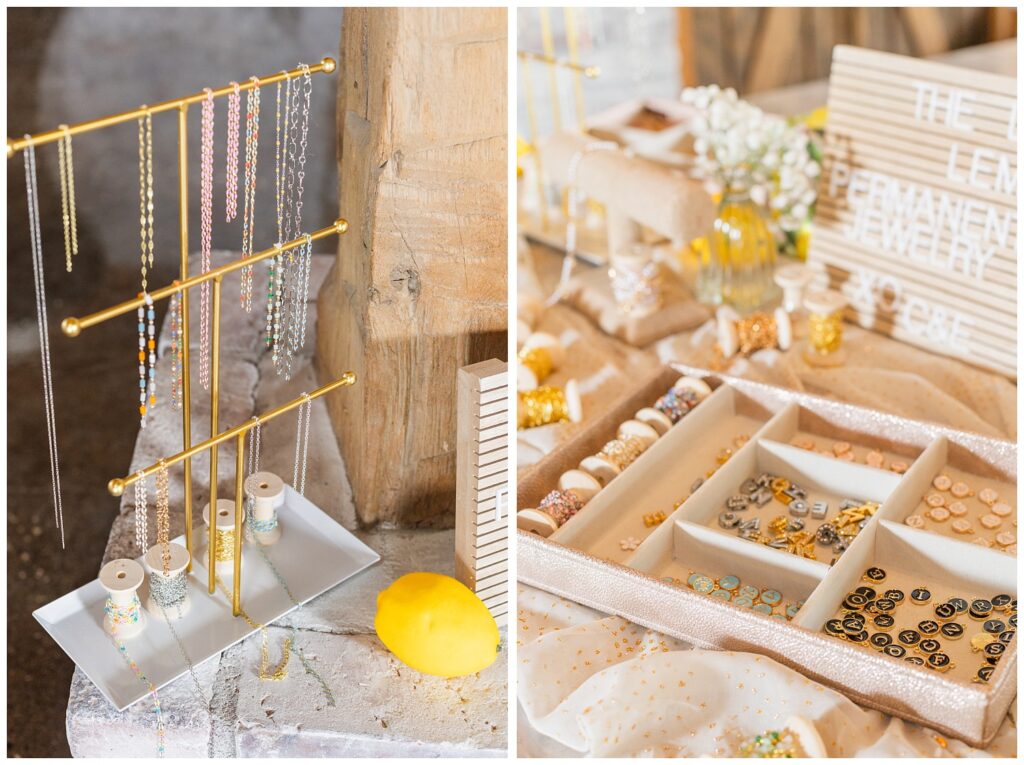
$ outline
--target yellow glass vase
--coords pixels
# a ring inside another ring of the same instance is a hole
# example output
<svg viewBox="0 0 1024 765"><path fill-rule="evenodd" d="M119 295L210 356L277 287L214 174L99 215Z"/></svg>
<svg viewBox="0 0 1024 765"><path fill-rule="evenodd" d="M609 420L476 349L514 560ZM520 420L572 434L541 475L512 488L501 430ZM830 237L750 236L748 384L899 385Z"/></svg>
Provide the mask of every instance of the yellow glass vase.
<svg viewBox="0 0 1024 765"><path fill-rule="evenodd" d="M701 301L717 305L729 304L742 313L757 309L771 302L778 297L778 289L772 280L777 254L777 247L768 222L767 211L752 200L748 191L741 189L730 189L723 194L698 274L698 296Z"/></svg>

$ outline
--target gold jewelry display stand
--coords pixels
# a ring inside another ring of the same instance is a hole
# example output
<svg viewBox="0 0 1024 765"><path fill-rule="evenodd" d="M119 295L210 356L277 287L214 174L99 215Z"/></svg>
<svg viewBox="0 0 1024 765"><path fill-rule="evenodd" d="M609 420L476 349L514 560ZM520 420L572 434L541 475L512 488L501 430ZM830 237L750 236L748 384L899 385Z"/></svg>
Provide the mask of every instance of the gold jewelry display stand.
<svg viewBox="0 0 1024 765"><path fill-rule="evenodd" d="M599 67L580 64L578 54L578 34L576 22L576 9L565 7L565 36L570 58L556 58L549 8L539 9L543 54L524 50L517 51L517 58L525 64L521 67L528 128L528 141L534 156L535 170L541 230L547 231L549 221L545 194L534 91L530 66L535 62L546 66L550 82L550 95L552 102L552 118L555 132L561 131L561 100L557 73L558 69L568 70L573 75L573 89L577 127L580 133L585 132L585 108L582 82L583 78L594 79L600 75Z"/></svg>
<svg viewBox="0 0 1024 765"><path fill-rule="evenodd" d="M221 288L223 276L300 246L306 242L306 235L198 275L189 278L187 112L189 105L206 100L207 92L203 92L15 140L7 138L7 159L27 147L54 142L67 136L90 132L158 113L176 110L178 114L180 277L172 284L148 293L153 302L179 293L183 318L181 329L182 363L182 410L183 450L177 454L167 457L128 477L111 479L107 490L114 496L121 496L126 487L166 466L182 461L184 468L185 539L190 558L187 571L191 571L193 550L191 457L203 451L210 451L210 507L217 507L217 454L219 445L233 438L237 441L235 517L236 529L242 525L245 436L249 430L326 393L355 383L355 373L347 372L332 382L233 428L220 432L218 423ZM189 325L189 289L209 281L213 281L211 363L211 438L195 445L191 444L191 403ZM144 304L144 298L139 297L81 318L67 317L60 326L67 337L77 337L82 330L137 309ZM241 553L242 534L234 534L232 612L236 616L240 615ZM236 85L240 92L305 75L306 69L297 68L254 80L248 79ZM331 225L308 234L310 241L345 233L348 227L346 220L338 219ZM210 594L216 593L216 534L209 542L208 587ZM330 74L336 70L336 61L328 57L308 68L308 72ZM235 84L212 90L214 98L235 93Z"/></svg>

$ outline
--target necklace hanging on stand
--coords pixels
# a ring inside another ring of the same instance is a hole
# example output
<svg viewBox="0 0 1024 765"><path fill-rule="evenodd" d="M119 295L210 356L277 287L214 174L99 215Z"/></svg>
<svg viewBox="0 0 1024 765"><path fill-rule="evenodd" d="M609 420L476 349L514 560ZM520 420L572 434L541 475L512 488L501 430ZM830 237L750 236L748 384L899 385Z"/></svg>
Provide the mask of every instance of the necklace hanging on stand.
<svg viewBox="0 0 1024 765"><path fill-rule="evenodd" d="M282 145L281 102L281 83L277 82L276 91L275 122L275 194L277 225L277 246L280 247L284 239L286 209L284 204L283 189L287 164L288 122L291 94L291 80L288 72L283 70L286 80L284 108L284 140ZM266 319L266 348L274 354L279 333L280 315L279 293L282 287L281 270L282 257L280 253L268 259L268 293Z"/></svg>
<svg viewBox="0 0 1024 765"><path fill-rule="evenodd" d="M237 216L238 163L239 149L240 111L240 89L237 82L231 82L234 91L228 95L227 137L226 176L225 221L231 223Z"/></svg>
<svg viewBox="0 0 1024 765"><path fill-rule="evenodd" d="M179 293L174 293L170 299L169 304L169 315L171 338L171 405L174 410L179 411L183 408L183 337L182 333L183 323L182 305Z"/></svg>
<svg viewBox="0 0 1024 765"><path fill-rule="evenodd" d="M304 344L307 319L309 283L311 271L312 243L311 236L306 233L304 242L296 258L297 264L294 280L295 287L294 292L295 314L289 328L288 345L288 353L289 361L296 356Z"/></svg>
<svg viewBox="0 0 1024 765"><path fill-rule="evenodd" d="M253 85L247 95L245 166L242 257L248 259L253 255L253 242L255 230L255 193L257 172L260 100L260 80L255 76L251 78ZM246 312L250 312L252 307L253 268L251 265L241 268L241 305Z"/></svg>
<svg viewBox="0 0 1024 765"><path fill-rule="evenodd" d="M212 266L211 244L212 232L214 111L214 102L212 89L205 88L206 98L202 103L201 112L201 261L200 270L202 275L208 273ZM210 382L210 312L211 286L208 280L200 285L200 345L199 374L200 384L204 390L209 390ZM230 164L227 169L230 177Z"/></svg>
<svg viewBox="0 0 1024 765"><path fill-rule="evenodd" d="M296 344L308 291L307 262L304 254L311 251L308 240L299 251L291 250L283 258L278 270L279 278L276 293L274 336L274 359L276 371L287 379L291 378L293 360L298 348ZM290 145L288 149L287 181L284 187L284 233L286 240L294 239L302 234L302 209L312 81L308 65L300 64L303 74L303 89L292 96L289 111Z"/></svg>
<svg viewBox="0 0 1024 765"><path fill-rule="evenodd" d="M307 464L309 435L312 401L308 393L303 392L303 396L305 400L298 408L298 414L296 438L296 448L293 472L293 488L304 496Z"/></svg>
<svg viewBox="0 0 1024 765"><path fill-rule="evenodd" d="M73 156L71 135L67 125L63 124L58 127L63 131L64 135L58 142L59 177L60 181L63 226L65 245L66 269L70 274L73 267L72 256L78 256L77 224Z"/></svg>
<svg viewBox="0 0 1024 765"><path fill-rule="evenodd" d="M142 292L144 303L138 307L138 398L139 426L145 428L146 415L151 414L157 402L157 309L149 292Z"/></svg>
<svg viewBox="0 0 1024 765"><path fill-rule="evenodd" d="M251 476L260 471L261 443L261 423L258 416L253 416L254 425L249 431L249 451L247 461L247 476ZM246 498L247 531L251 531L254 515L255 497L250 493Z"/></svg>
<svg viewBox="0 0 1024 765"><path fill-rule="evenodd" d="M51 484L54 504L55 524L60 532L62 550L65 545L61 487L55 423L54 399L50 355L41 234L39 217L37 177L34 145L30 140L25 150L25 174L36 305L42 369L44 406L51 473Z"/></svg>
<svg viewBox="0 0 1024 765"><path fill-rule="evenodd" d="M148 285L147 275L154 262L154 203L152 157L152 116L148 113L139 119L140 236L141 244L141 282L144 305L138 308L139 351L140 427L145 428L147 417L156 403L156 368L155 307L147 291Z"/></svg>
<svg viewBox="0 0 1024 765"><path fill-rule="evenodd" d="M148 510L146 480L144 473L140 470L137 475L137 480L135 484L135 539L137 547L144 556L148 548Z"/></svg>
<svg viewBox="0 0 1024 765"><path fill-rule="evenodd" d="M161 459L156 476L156 489L157 493L156 502L157 536L157 542L161 550L161 558L164 577L169 576L169 567L171 559L169 537L169 477L167 465Z"/></svg>

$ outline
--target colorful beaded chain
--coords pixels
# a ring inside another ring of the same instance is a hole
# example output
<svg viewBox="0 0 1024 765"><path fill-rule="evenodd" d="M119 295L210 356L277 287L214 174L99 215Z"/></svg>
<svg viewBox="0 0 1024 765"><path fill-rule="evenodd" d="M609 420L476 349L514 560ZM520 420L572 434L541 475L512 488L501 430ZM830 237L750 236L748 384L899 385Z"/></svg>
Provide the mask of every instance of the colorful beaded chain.
<svg viewBox="0 0 1024 765"><path fill-rule="evenodd" d="M137 313L138 319L138 361L140 400L139 410L140 414L140 427L145 428L148 415L156 403L156 351L155 328L155 309L151 296L147 293L142 293L144 305L139 306Z"/></svg>
<svg viewBox="0 0 1024 765"><path fill-rule="evenodd" d="M171 403L173 409L180 411L183 405L183 319L181 299L179 293L174 293L170 299L169 304L171 343Z"/></svg>
<svg viewBox="0 0 1024 765"><path fill-rule="evenodd" d="M118 606L109 597L105 603L104 612L108 619L110 626L110 635L122 658L139 680L146 686L153 701L153 709L157 718L157 735L158 739L157 756L163 758L166 751L166 740L162 709L158 694L156 685L150 681L139 666L131 657L128 652L127 647L117 636L117 627L121 625L135 624L139 621L141 608L138 596L134 595L131 603L125 607Z"/></svg>

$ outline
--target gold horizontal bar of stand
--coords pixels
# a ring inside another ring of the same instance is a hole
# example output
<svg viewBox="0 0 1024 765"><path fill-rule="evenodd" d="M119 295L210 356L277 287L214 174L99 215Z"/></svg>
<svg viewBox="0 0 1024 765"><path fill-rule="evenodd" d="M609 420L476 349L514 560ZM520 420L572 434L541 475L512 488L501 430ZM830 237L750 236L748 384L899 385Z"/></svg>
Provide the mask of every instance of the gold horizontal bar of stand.
<svg viewBox="0 0 1024 765"><path fill-rule="evenodd" d="M597 78L600 74L600 67L591 65L584 65L567 59L550 56L530 51L521 51L517 51L517 56L520 60L533 61L581 73L586 77L590 79Z"/></svg>
<svg viewBox="0 0 1024 765"><path fill-rule="evenodd" d="M193 276L183 281L178 281L149 293L149 296L154 302L184 291L203 282L219 279L227 274L299 246L305 242L305 235L293 240L254 254L248 258L237 260L202 274ZM71 317L65 318L61 324L62 330L67 337L77 337L82 330L137 309L145 303L144 298L139 297L116 305L81 318ZM333 225L313 232L309 235L311 242L336 234L342 234L347 231L348 223L343 219L337 219Z"/></svg>
<svg viewBox="0 0 1024 765"><path fill-rule="evenodd" d="M306 401L318 398L340 387L353 385L357 379L355 373L350 371L343 374L340 378L309 393L280 406L193 446L171 457L163 459L162 463L153 464L124 478L114 478L108 484L108 492L114 496L121 496L126 487L136 482L139 478L148 476L157 472L161 465L168 467L247 432L258 424L263 424L297 407Z"/></svg>
<svg viewBox="0 0 1024 765"><path fill-rule="evenodd" d="M66 135L74 135L90 132L137 119L144 116L179 108L184 105L201 102L207 97L204 91L182 98L173 99L150 106L142 106L136 109L68 126L66 130L62 128L15 140L8 137L7 144L7 154L8 160L31 143L37 146L59 140ZM261 87L303 75L303 69L298 68L286 71L281 71L258 80ZM332 74L336 68L336 61L332 58L326 57L317 64L309 66L310 73L319 73ZM229 85L212 90L214 97L220 97L234 92L234 85ZM256 86L252 78L238 83L240 92L252 89Z"/></svg>

